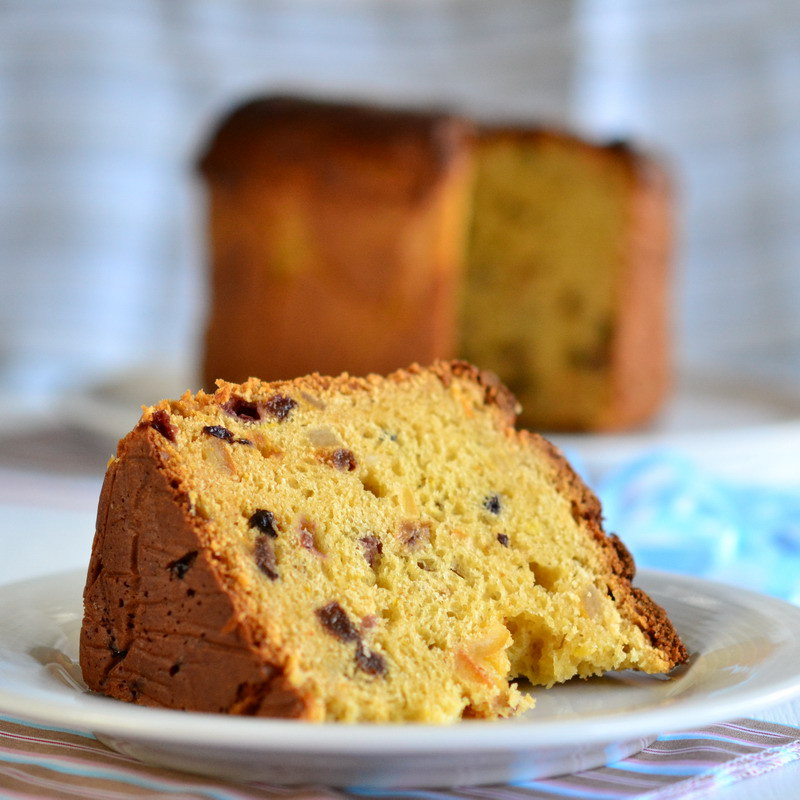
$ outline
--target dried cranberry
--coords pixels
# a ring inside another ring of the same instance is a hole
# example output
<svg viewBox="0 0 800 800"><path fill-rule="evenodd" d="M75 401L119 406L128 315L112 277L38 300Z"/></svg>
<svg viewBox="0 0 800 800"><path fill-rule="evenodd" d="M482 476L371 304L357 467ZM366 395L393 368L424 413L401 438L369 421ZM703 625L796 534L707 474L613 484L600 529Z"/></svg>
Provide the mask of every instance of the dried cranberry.
<svg viewBox="0 0 800 800"><path fill-rule="evenodd" d="M234 441L234 436L233 432L223 426L212 425L214 426L203 426L203 433L230 443Z"/></svg>
<svg viewBox="0 0 800 800"><path fill-rule="evenodd" d="M371 568L374 568L381 556L383 551L383 546L381 541L377 536L370 534L359 539L360 544L362 545L364 557Z"/></svg>
<svg viewBox="0 0 800 800"><path fill-rule="evenodd" d="M357 465L356 459L351 451L340 447L332 452L329 459L330 463L339 471L354 471Z"/></svg>
<svg viewBox="0 0 800 800"><path fill-rule="evenodd" d="M423 545L429 541L431 531L430 524L426 522L421 522L403 521L400 525L400 537L402 541L409 549L413 549L420 545Z"/></svg>
<svg viewBox="0 0 800 800"><path fill-rule="evenodd" d="M306 518L302 517L298 527L299 537L299 541L302 547L320 557L324 557L324 554L317 548L316 527L314 523Z"/></svg>
<svg viewBox="0 0 800 800"><path fill-rule="evenodd" d="M277 538L278 534L276 527L276 521L273 513L264 509L257 509L251 516L248 521L249 526L254 528L268 535L273 538Z"/></svg>
<svg viewBox="0 0 800 800"><path fill-rule="evenodd" d="M260 421L262 417L261 411L256 403L248 401L238 395L233 395L228 402L222 405L222 409L227 413L240 419L251 422L256 421Z"/></svg>
<svg viewBox="0 0 800 800"><path fill-rule="evenodd" d="M297 406L296 401L287 396L279 394L275 394L267 400L264 407L267 414L279 421L283 421L289 414L293 408Z"/></svg>
<svg viewBox="0 0 800 800"><path fill-rule="evenodd" d="M342 607L337 602L333 601L315 611L316 615L325 629L336 638L344 642L359 641L360 637L357 629L353 624Z"/></svg>
<svg viewBox="0 0 800 800"><path fill-rule="evenodd" d="M267 536L262 534L256 538L254 555L256 566L271 580L276 580L279 576L274 548L271 539Z"/></svg>
<svg viewBox="0 0 800 800"><path fill-rule="evenodd" d="M152 415L149 425L153 428L169 441L174 442L176 441L177 428L171 423L169 414L164 409L158 409Z"/></svg>
<svg viewBox="0 0 800 800"><path fill-rule="evenodd" d="M167 567L176 579L183 579L188 571L190 569L197 557L199 551L190 551L180 558L173 561L168 564Z"/></svg>
<svg viewBox="0 0 800 800"><path fill-rule="evenodd" d="M381 676L385 675L387 671L387 667L385 659L380 654L367 650L361 641L359 641L356 648L355 658L357 667L367 674L377 676Z"/></svg>

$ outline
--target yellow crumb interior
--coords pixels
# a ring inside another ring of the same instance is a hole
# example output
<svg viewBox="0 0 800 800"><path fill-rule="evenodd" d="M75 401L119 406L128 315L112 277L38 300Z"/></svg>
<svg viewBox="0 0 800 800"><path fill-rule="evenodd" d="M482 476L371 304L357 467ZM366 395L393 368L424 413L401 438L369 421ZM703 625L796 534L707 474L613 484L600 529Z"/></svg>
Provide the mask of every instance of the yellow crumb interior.
<svg viewBox="0 0 800 800"><path fill-rule="evenodd" d="M462 305L461 350L464 357L496 372L522 403L522 423L538 429L581 429L601 425L613 397L610 377L619 288L622 273L631 179L626 164L606 153L561 137L486 135L479 146L473 217L468 253L468 273Z"/></svg>
<svg viewBox="0 0 800 800"><path fill-rule="evenodd" d="M220 396L202 394L163 404L176 431L174 444L164 443L192 488L191 505L223 579L241 598L240 611L263 635L265 653L282 666L289 681L312 700L311 719L448 722L464 716L492 717L510 715L533 705L511 680L521 675L541 685L621 667L657 665L657 656L638 628L620 617L609 595L597 543L572 517L569 498L557 491L553 464L544 451L526 445L515 432L502 429L496 409L484 407L482 387L456 378L448 385L424 372L392 384L390 395L344 382L280 390L252 380L233 401L262 404L277 395L288 409L282 419L266 414L258 421L239 418L220 407ZM252 521L256 512L269 512L274 522L269 533Z"/></svg>

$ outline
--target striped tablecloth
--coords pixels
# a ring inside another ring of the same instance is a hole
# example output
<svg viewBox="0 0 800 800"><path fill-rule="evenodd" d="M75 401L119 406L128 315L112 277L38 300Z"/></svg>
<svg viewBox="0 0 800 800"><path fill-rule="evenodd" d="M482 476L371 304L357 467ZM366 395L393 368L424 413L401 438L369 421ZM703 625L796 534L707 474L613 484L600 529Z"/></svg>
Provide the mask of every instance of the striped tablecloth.
<svg viewBox="0 0 800 800"><path fill-rule="evenodd" d="M714 788L759 775L800 759L800 729L749 719L740 719L695 730L663 735L639 754L608 766L557 778L502 785L438 791L424 790L336 790L321 786L285 787L262 784L237 784L146 766L130 757L111 751L90 735L74 731L36 726L5 716L0 716L0 798L75 798L117 800L132 798L213 798L217 800L243 800L247 798L295 798L299 800L345 800L349 798L418 798L422 800L454 800L459 797L486 800L533 800L562 797L613 800L632 798L659 800L704 796Z"/></svg>

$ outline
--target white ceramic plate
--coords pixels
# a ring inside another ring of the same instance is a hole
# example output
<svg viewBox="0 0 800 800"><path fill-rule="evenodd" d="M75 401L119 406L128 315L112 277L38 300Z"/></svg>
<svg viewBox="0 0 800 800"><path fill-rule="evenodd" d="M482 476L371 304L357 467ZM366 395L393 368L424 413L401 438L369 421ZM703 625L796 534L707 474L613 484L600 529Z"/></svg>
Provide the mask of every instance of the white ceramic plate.
<svg viewBox="0 0 800 800"><path fill-rule="evenodd" d="M147 709L84 693L76 664L84 574L81 570L0 587L0 712L46 724L92 732L112 747L150 763L214 776L288 784L313 783L353 787L446 786L501 782L554 775L597 766L638 751L657 734L744 715L800 695L800 608L754 593L686 577L643 571L638 582L665 606L693 655L689 665L662 679L625 672L537 691L537 708L518 719L503 721L467 721L450 726L317 724Z"/></svg>

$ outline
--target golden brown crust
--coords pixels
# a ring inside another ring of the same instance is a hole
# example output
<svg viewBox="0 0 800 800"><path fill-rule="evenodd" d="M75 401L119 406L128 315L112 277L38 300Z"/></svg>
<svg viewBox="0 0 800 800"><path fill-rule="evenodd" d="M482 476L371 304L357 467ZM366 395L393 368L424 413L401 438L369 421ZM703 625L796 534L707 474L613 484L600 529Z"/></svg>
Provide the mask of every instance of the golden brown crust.
<svg viewBox="0 0 800 800"><path fill-rule="evenodd" d="M660 651L669 669L686 662L688 658L688 652L663 608L657 604L641 589L632 585L636 570L633 556L616 534L606 534L602 525L602 510L600 501L573 469L559 449L543 437L522 431L523 436L543 447L550 459L562 492L571 499L573 517L584 524L600 547L601 556L606 562L609 574L608 591L616 603L622 615L644 632L652 646Z"/></svg>
<svg viewBox="0 0 800 800"><path fill-rule="evenodd" d="M98 509L97 529L84 597L84 620L81 634L80 663L88 688L120 699L149 706L287 717L304 717L308 702L284 682L280 666L269 662L238 618L237 610L216 573L213 556L203 544L197 529L203 522L191 514L190 503L179 476L169 470L164 438L148 424L140 425L120 443L116 459L109 467Z"/></svg>
<svg viewBox="0 0 800 800"><path fill-rule="evenodd" d="M256 99L235 109L223 122L212 136L205 152L199 159L199 167L206 174L259 167L264 159L273 160L274 154L264 143L306 155L308 143L334 137L337 147L349 149L360 157L384 159L387 146L406 156L421 144L419 160L413 162L413 169L405 171L408 179L418 181L408 185L412 194L423 189L454 161L459 160L463 151L463 139L473 135L473 127L466 119L444 112L412 111L381 106L284 96Z"/></svg>
<svg viewBox="0 0 800 800"><path fill-rule="evenodd" d="M427 362L454 356L457 291L463 264L471 170L471 126L447 114L429 114L277 98L251 103L235 112L217 131L201 164L209 191L209 231L211 258L211 305L205 340L203 374L208 388L218 376L238 382L255 373L268 381L315 372L333 375L346 371L356 374L386 373L413 361Z"/></svg>

